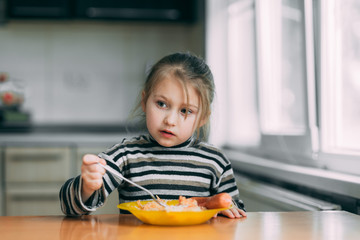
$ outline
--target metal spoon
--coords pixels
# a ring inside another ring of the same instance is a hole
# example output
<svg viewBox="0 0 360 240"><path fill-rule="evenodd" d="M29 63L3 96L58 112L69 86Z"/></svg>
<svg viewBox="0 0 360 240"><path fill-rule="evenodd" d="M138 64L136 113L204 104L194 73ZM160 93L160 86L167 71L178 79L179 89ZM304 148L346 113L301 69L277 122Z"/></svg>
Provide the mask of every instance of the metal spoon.
<svg viewBox="0 0 360 240"><path fill-rule="evenodd" d="M154 195L153 193L152 193L147 189L137 184L126 178L118 172L114 170L110 167L107 165L102 165L101 163L97 163L107 171L114 175L118 178L123 180L141 189L149 194L153 200L163 207L167 207L168 206L158 200Z"/></svg>

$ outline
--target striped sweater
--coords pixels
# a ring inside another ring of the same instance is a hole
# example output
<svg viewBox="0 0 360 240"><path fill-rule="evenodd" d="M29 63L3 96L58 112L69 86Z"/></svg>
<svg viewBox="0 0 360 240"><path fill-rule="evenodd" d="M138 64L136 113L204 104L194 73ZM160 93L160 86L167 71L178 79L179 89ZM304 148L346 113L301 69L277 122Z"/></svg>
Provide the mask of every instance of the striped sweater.
<svg viewBox="0 0 360 240"><path fill-rule="evenodd" d="M149 135L144 135L129 139L125 139L120 143L115 145L106 151L99 154L100 157L106 160L107 164L127 178L140 185L148 189L154 194L165 200L172 199L178 199L179 196L191 197L198 196L210 196L222 192L227 192L232 196L239 208L244 209L243 203L239 198L239 194L234 177L233 171L229 160L222 154L220 150L207 143L195 141L193 137L181 144L173 147L164 147L160 145ZM112 176L111 173L106 172L103 178L103 187L95 192L85 203L81 199L81 177L79 176L68 180L62 187L59 193L62 211L67 215L74 216L88 214L104 204L106 198L114 189L118 188L119 198L119 203L141 200L151 200L151 197L145 192L127 183Z"/></svg>

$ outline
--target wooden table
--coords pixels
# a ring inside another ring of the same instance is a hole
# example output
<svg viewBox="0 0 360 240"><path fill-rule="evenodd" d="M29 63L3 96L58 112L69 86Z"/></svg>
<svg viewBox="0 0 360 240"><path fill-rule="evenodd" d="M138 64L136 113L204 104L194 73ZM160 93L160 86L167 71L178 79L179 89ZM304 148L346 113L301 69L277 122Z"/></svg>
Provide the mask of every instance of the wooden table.
<svg viewBox="0 0 360 240"><path fill-rule="evenodd" d="M301 239L306 240L310 239L343 240L360 239L360 216L343 211L330 211L326 212L249 212L247 218L237 219L231 219L220 217L211 220L204 224L191 226L181 226L171 227L146 225L141 222L131 215L92 215L76 218L72 218L61 216L48 216L0 217L0 240L14 239L18 240L27 239L45 239L49 240L53 239L80 240L102 239L106 240L115 239L152 239L189 240L193 239L200 240L204 239L208 240L215 239L219 240L236 239L249 239L253 240L260 239Z"/></svg>

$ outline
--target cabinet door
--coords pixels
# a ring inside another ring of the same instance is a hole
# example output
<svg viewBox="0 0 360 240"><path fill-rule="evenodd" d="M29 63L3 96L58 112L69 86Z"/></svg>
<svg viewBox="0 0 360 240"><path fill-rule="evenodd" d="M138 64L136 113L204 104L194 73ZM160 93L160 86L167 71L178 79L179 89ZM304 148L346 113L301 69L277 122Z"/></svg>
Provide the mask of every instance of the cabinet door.
<svg viewBox="0 0 360 240"><path fill-rule="evenodd" d="M71 159L73 156L71 147L6 147L3 155L5 159L4 166L5 179L4 179L6 191L5 192L4 214L9 216L30 215L48 215L61 214L60 203L58 195L62 184L70 177Z"/></svg>
<svg viewBox="0 0 360 240"><path fill-rule="evenodd" d="M71 149L67 147L7 147L5 151L5 181L9 183L38 182L64 182L70 177Z"/></svg>
<svg viewBox="0 0 360 240"><path fill-rule="evenodd" d="M44 215L64 215L61 211L59 197L58 198L60 186L59 184L36 185L30 185L25 188L23 186L19 186L10 184L8 187L8 190L6 194L6 212L5 210L7 216L22 216L35 215L39 216Z"/></svg>

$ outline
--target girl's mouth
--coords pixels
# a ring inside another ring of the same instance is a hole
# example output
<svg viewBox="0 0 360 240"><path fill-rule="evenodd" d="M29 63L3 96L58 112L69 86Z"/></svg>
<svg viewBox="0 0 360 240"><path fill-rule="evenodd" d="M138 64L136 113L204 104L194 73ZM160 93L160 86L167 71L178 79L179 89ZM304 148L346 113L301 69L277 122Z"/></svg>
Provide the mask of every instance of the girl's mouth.
<svg viewBox="0 0 360 240"><path fill-rule="evenodd" d="M163 135L163 136L168 138L171 137L172 137L176 135L171 132L172 131L163 130L159 132Z"/></svg>

